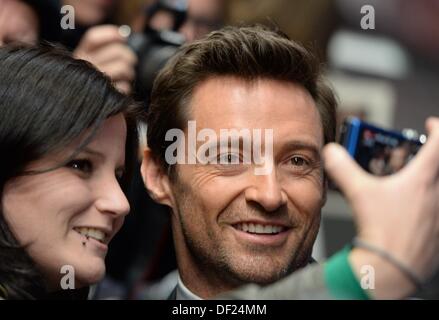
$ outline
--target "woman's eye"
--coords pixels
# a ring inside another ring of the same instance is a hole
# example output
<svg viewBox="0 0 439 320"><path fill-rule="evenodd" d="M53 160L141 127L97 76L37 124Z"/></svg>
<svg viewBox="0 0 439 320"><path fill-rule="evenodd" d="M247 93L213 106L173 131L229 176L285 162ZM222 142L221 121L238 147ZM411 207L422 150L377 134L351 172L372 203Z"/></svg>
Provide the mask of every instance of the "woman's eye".
<svg viewBox="0 0 439 320"><path fill-rule="evenodd" d="M92 172L93 168L91 161L87 160L83 159L85 160L73 160L67 164L67 166L73 169L81 172L85 174L89 174Z"/></svg>
<svg viewBox="0 0 439 320"><path fill-rule="evenodd" d="M293 156L291 159L291 164L293 164L295 166L299 166L299 167L308 165L309 164L307 160L302 157L298 156Z"/></svg>

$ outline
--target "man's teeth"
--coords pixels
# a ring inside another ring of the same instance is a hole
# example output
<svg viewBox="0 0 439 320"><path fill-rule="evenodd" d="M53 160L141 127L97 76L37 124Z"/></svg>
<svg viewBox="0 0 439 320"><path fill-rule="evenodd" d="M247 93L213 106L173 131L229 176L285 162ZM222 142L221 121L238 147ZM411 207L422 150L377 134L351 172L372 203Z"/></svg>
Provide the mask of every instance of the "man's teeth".
<svg viewBox="0 0 439 320"><path fill-rule="evenodd" d="M103 231L93 228L79 227L81 228L74 228L77 232L87 237L89 237L97 240L101 242L104 242L106 235Z"/></svg>
<svg viewBox="0 0 439 320"><path fill-rule="evenodd" d="M265 225L249 223L241 223L234 226L239 230L250 233L261 234L276 234L282 232L285 228L281 226L269 225Z"/></svg>

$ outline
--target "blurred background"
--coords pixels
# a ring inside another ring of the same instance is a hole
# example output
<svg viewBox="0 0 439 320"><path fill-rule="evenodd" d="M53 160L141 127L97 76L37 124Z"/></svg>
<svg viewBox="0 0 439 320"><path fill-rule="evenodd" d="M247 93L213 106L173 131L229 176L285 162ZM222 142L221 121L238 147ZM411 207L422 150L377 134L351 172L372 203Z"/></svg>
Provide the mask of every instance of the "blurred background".
<svg viewBox="0 0 439 320"><path fill-rule="evenodd" d="M155 75L181 44L193 41L225 25L261 23L277 27L296 40L315 52L326 66L326 75L340 99L339 122L351 114L380 126L400 130L410 128L422 133L425 119L429 116L439 116L439 0L234 0L0 0L0 43L49 41L61 44L70 50L78 57L87 59L111 76L119 88L145 102L145 112L148 105L148 98ZM96 298L137 299L167 299L176 282L176 264L167 209L154 203L147 195L140 176L136 176L128 196L132 204L132 212L127 218L125 226L113 241L107 258L108 270L107 278L96 289ZM351 240L355 233L350 210L340 194L335 191L329 191L328 201L323 210L322 226L314 250L314 257L321 262L340 249ZM71 5L75 10L75 29L60 29L60 20L65 16L59 12L62 5ZM438 298L439 278L435 278L425 292L418 294L422 298ZM121 40L114 35L121 25L129 38ZM98 28L103 25L112 25L111 31Z"/></svg>

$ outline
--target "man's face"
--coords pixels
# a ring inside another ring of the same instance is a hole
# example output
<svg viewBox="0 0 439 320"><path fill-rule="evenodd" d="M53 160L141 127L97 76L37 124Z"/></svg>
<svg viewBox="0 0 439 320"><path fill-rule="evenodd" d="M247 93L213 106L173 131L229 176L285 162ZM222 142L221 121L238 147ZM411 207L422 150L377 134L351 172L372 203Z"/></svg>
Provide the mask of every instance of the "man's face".
<svg viewBox="0 0 439 320"><path fill-rule="evenodd" d="M391 171L391 173L395 173L402 169L405 165L409 156L409 152L408 148L404 146L400 146L392 150L390 157L389 164Z"/></svg>
<svg viewBox="0 0 439 320"><path fill-rule="evenodd" d="M220 138L220 129L273 129L273 169L270 174L254 175L254 164L177 164L175 179L171 179L171 190L173 197L173 224L178 262L183 281L192 282L187 272L195 272L210 279L211 283L220 283L232 287L246 282L267 283L275 281L308 262L319 226L321 208L324 202L325 191L320 152L323 146L323 131L319 114L312 98L303 87L291 83L262 79L251 83L230 77L208 79L195 88L190 105L190 118L196 121L197 131L207 128L213 129ZM239 156L239 150L228 150L228 154L218 154L218 158Z"/></svg>

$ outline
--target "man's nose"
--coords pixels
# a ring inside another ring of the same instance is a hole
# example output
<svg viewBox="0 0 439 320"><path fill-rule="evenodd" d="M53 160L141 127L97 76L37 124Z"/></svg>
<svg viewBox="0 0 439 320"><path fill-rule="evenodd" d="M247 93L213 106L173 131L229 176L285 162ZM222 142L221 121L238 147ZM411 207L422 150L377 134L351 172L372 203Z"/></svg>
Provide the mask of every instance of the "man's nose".
<svg viewBox="0 0 439 320"><path fill-rule="evenodd" d="M283 190L277 178L276 170L272 170L271 174L263 175L254 175L252 184L246 189L245 194L246 201L255 202L262 206L267 212L271 212L276 210L281 207L287 203L287 195Z"/></svg>
<svg viewBox="0 0 439 320"><path fill-rule="evenodd" d="M96 203L96 207L101 213L105 213L112 214L116 216L123 216L128 214L130 210L130 206L128 201L125 195L115 177L114 179L111 179L111 183L109 182L105 183L105 185L101 186Z"/></svg>

